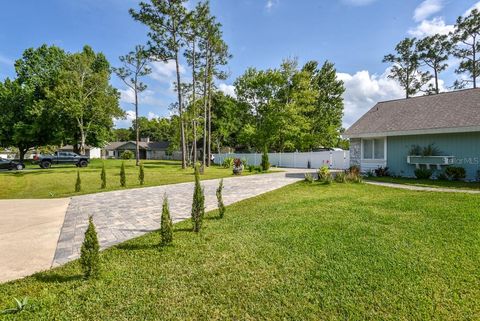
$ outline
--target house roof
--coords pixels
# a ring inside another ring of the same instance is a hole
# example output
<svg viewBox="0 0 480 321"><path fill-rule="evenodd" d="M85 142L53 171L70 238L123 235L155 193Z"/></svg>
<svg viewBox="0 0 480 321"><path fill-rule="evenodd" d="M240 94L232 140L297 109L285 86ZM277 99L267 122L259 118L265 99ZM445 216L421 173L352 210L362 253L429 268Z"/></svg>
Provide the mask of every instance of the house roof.
<svg viewBox="0 0 480 321"><path fill-rule="evenodd" d="M62 147L57 150L68 151L69 151L74 149L73 145L66 145ZM92 149L97 148L92 146L87 145L86 144L85 149L88 150Z"/></svg>
<svg viewBox="0 0 480 321"><path fill-rule="evenodd" d="M480 88L472 89L461 90L433 95L423 96L397 100L379 102L351 126L343 135L348 138L361 137L391 136L459 132L480 131Z"/></svg>
<svg viewBox="0 0 480 321"><path fill-rule="evenodd" d="M169 142L165 141L161 141L159 142L139 142L139 147L140 149L151 150L165 150L169 147ZM122 149L120 148L127 144L131 144L135 145L137 143L134 141L125 141L121 142L112 142L108 144L105 148L107 150L111 150Z"/></svg>

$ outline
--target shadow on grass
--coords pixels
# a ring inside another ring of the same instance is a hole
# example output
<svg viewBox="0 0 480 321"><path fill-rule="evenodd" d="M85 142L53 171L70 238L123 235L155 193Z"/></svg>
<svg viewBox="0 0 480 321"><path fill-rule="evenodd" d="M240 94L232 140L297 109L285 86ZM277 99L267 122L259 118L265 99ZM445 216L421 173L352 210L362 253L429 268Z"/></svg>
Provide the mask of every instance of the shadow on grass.
<svg viewBox="0 0 480 321"><path fill-rule="evenodd" d="M148 250L155 250L161 247L160 246L160 245L156 243L140 244L124 243L126 244L120 244L114 247L119 250L131 251Z"/></svg>
<svg viewBox="0 0 480 321"><path fill-rule="evenodd" d="M193 229L191 228L174 228L174 232L192 232L193 234Z"/></svg>
<svg viewBox="0 0 480 321"><path fill-rule="evenodd" d="M75 275L63 275L55 273L51 273L49 274L37 274L33 276L36 280L47 283L62 283L81 280L83 279L83 275L79 274Z"/></svg>

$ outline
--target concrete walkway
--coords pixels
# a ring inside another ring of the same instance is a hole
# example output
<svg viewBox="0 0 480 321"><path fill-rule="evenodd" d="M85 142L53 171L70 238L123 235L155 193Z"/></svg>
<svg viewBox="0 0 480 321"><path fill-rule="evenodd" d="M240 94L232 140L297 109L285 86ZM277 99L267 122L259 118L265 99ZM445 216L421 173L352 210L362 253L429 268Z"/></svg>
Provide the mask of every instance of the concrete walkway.
<svg viewBox="0 0 480 321"><path fill-rule="evenodd" d="M42 270L49 269L51 266L61 228L70 199L47 199L43 200L0 200L0 282L4 282L26 276Z"/></svg>
<svg viewBox="0 0 480 321"><path fill-rule="evenodd" d="M53 266L58 266L79 257L80 249L88 222L88 216L93 215L99 238L100 246L104 249L159 228L163 197L165 193L168 197L172 219L176 222L190 218L194 182L186 183L145 188L124 190L73 197L68 208L56 250ZM226 205L256 196L260 194L274 190L303 179L305 172L315 170L295 169L288 169L284 172L260 175L225 178L223 196ZM219 179L202 181L206 198L205 203L207 212L217 208L217 202L215 193L219 183Z"/></svg>
<svg viewBox="0 0 480 321"><path fill-rule="evenodd" d="M451 188L431 187L416 186L412 185L400 184L393 183L379 182L365 181L365 183L372 185L388 187L393 188L403 189L417 191L441 192L456 193L479 194L480 194L480 190L455 189Z"/></svg>

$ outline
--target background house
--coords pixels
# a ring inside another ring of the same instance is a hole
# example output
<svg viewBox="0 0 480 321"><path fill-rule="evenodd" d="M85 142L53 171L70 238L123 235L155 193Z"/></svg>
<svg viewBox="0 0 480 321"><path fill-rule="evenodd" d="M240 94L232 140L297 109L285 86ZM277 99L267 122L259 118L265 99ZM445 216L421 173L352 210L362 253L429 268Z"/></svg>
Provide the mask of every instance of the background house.
<svg viewBox="0 0 480 321"><path fill-rule="evenodd" d="M102 157L102 149L98 147L89 146L87 145L85 149L85 155L90 157L92 159L97 159ZM72 145L66 145L58 149L58 151L70 152L74 152L74 149Z"/></svg>
<svg viewBox="0 0 480 321"><path fill-rule="evenodd" d="M142 140L144 141L139 142L139 158L147 160L155 160L166 159L170 158L167 153L169 142L164 141L158 142L152 142L147 139ZM136 153L136 141L127 141L125 142L113 142L104 147L104 158L121 158L122 153L127 150Z"/></svg>
<svg viewBox="0 0 480 321"><path fill-rule="evenodd" d="M368 172L377 168L388 166L391 174L413 178L415 167L427 167L433 169L437 174L450 165L463 167L466 171L467 179L472 180L478 178L480 167L480 89L468 89L434 95L382 102L378 103L349 128L343 136L350 139L350 165L359 165L362 172ZM430 145L436 147L437 155L428 155L412 157L412 146L423 148Z"/></svg>

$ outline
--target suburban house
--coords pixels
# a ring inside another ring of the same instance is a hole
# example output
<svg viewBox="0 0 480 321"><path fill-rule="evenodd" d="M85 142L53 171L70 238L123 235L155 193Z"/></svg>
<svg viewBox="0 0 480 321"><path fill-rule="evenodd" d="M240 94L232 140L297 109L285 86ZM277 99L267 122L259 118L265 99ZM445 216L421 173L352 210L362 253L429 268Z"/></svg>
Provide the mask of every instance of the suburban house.
<svg viewBox="0 0 480 321"><path fill-rule="evenodd" d="M143 139L139 143L139 159L154 160L167 159L167 150L169 146L169 142L164 141L158 142L149 141L149 139ZM123 152L128 150L136 154L136 141L126 141L124 142L112 142L104 147L104 158L120 158Z"/></svg>
<svg viewBox="0 0 480 321"><path fill-rule="evenodd" d="M388 167L391 174L400 176L413 177L415 168L429 168L435 171L434 175L438 175L447 166L456 166L463 167L466 171L466 180L476 180L480 174L480 89L467 89L433 95L381 102L375 105L346 131L343 136L350 139L350 164L360 166L362 172L368 172L380 167Z"/></svg>
<svg viewBox="0 0 480 321"><path fill-rule="evenodd" d="M85 148L85 155L90 157L92 159L97 159L102 157L102 149L98 147L94 147L90 146L87 145ZM65 152L74 152L74 148L73 145L66 145L58 149L58 151Z"/></svg>

